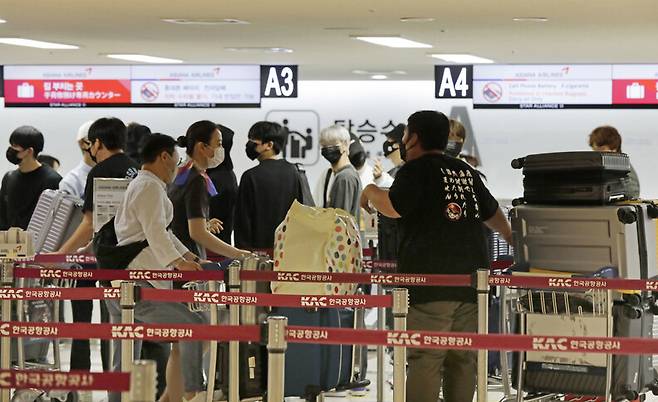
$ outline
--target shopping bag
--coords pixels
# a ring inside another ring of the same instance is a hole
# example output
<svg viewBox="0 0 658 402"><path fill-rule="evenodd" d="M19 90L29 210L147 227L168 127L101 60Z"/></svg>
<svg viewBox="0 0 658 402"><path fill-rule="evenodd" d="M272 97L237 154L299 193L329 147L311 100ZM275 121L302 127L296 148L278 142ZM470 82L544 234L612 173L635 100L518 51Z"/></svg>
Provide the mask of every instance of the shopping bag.
<svg viewBox="0 0 658 402"><path fill-rule="evenodd" d="M280 272L348 273L362 272L362 255L359 231L352 216L344 210L329 208L319 208L305 206L295 201L275 233L274 260L274 270ZM272 282L272 292L278 294L327 295L349 295L355 292L357 284L284 282Z"/></svg>

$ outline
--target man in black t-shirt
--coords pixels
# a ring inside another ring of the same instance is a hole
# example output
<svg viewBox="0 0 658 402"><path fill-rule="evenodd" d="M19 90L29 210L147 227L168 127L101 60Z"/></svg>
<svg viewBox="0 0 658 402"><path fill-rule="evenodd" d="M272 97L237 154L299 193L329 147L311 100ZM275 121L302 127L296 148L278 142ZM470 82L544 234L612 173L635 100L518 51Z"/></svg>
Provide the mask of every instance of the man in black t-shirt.
<svg viewBox="0 0 658 402"><path fill-rule="evenodd" d="M135 178L139 169L138 164L124 154L125 138L126 127L122 121L116 118L102 118L95 121L89 128L88 137L91 146L88 151L93 161L97 163L88 174L84 192L83 219L74 233L57 252L65 254L75 253L78 249L87 245L91 240L94 232L93 223L93 204L94 178ZM71 369L89 370L91 366L89 344L87 340L73 340L71 355ZM72 301L73 318L75 322L91 322L91 318L93 305L91 301ZM103 365L105 369L109 369L109 346L107 341L102 341L102 348ZM109 318L104 303L101 303L102 315L102 321L107 323ZM94 287L94 282L78 281L78 287Z"/></svg>
<svg viewBox="0 0 658 402"><path fill-rule="evenodd" d="M22 126L13 131L9 138L10 147L6 151L7 160L19 168L9 172L3 177L0 189L0 230L6 230L13 226L26 230L42 191L48 189L57 189L62 177L48 166L40 163L36 159L44 146L44 137L36 128L29 126Z"/></svg>
<svg viewBox="0 0 658 402"><path fill-rule="evenodd" d="M250 129L248 135L249 140L246 145L246 154L252 160L258 159L259 164L245 172L240 179L235 217L235 247L246 249L271 249L274 244L274 234L277 227L284 219L294 200L303 202L302 185L297 167L282 158L281 153L285 147L288 131L277 123L262 121L254 124Z"/></svg>
<svg viewBox="0 0 658 402"><path fill-rule="evenodd" d="M401 273L433 274L470 274L489 265L485 238L482 229L483 222L492 229L499 232L507 241L511 241L511 229L503 213L475 170L467 164L444 154L448 138L449 125L447 116L434 111L421 111L410 116L403 140L407 163L400 169L390 190L386 191L371 185L365 188L361 199L363 208L368 208L370 204L387 217L400 218L400 246L398 256L398 268ZM445 402L472 401L476 383L476 353L469 351L409 349L407 381L407 400L417 402L437 402L442 385ZM447 332L477 332L476 292L473 288L439 287L410 287L410 308L408 318L408 329Z"/></svg>

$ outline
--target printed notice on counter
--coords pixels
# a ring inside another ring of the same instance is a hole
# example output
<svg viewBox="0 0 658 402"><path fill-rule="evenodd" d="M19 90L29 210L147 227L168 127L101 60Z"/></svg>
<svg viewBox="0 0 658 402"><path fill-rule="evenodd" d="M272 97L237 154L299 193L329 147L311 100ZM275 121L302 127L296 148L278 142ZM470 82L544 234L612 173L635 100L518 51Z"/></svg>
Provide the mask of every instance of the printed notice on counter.
<svg viewBox="0 0 658 402"><path fill-rule="evenodd" d="M475 65L473 76L473 102L474 108L507 108L552 109L587 107L609 107L612 102L612 96L611 65Z"/></svg>
<svg viewBox="0 0 658 402"><path fill-rule="evenodd" d="M98 232L101 228L115 216L124 196L126 190L131 180L127 179L94 178L94 185L93 202L94 206L93 217L93 221L94 233Z"/></svg>

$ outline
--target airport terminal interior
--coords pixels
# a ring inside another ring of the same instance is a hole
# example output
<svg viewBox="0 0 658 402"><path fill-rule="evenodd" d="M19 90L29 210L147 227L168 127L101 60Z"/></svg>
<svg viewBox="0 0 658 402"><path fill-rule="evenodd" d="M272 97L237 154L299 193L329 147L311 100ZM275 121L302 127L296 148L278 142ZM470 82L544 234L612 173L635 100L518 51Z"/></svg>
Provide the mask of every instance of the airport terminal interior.
<svg viewBox="0 0 658 402"><path fill-rule="evenodd" d="M285 401L440 402L658 401L658 181L654 182L658 144L658 5L657 1L567 0L502 0L164 1L0 0L0 144L7 153L0 161L0 303L0 402L142 402Z"/></svg>

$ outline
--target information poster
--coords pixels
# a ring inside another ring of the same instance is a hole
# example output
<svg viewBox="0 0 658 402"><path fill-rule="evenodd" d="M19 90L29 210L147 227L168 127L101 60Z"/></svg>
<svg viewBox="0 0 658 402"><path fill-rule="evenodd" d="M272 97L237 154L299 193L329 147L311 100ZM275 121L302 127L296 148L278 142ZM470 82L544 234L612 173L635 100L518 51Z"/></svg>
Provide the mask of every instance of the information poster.
<svg viewBox="0 0 658 402"><path fill-rule="evenodd" d="M612 102L612 96L611 65L475 65L473 76L473 104L475 108L539 108L592 107L609 107Z"/></svg>
<svg viewBox="0 0 658 402"><path fill-rule="evenodd" d="M146 106L203 107L217 107L223 105L229 105L245 107L260 107L260 66L254 65L244 66L234 65L228 66L206 65L204 66L133 66L131 84L132 104Z"/></svg>

